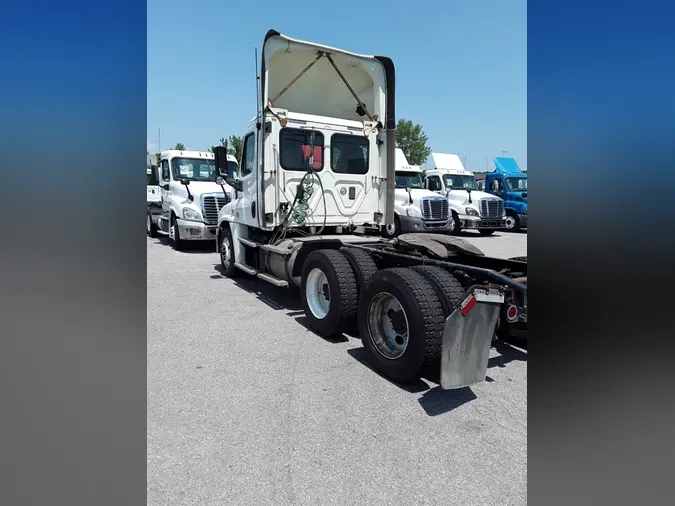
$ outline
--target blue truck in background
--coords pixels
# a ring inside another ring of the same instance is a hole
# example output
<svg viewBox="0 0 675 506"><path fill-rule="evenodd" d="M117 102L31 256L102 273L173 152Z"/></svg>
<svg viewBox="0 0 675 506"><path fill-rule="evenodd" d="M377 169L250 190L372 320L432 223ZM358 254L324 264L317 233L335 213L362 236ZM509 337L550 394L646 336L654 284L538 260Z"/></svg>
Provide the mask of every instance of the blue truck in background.
<svg viewBox="0 0 675 506"><path fill-rule="evenodd" d="M515 232L527 227L527 173L522 171L514 158L494 157L495 170L477 178L481 190L499 197L503 199L507 217L505 225L507 231Z"/></svg>

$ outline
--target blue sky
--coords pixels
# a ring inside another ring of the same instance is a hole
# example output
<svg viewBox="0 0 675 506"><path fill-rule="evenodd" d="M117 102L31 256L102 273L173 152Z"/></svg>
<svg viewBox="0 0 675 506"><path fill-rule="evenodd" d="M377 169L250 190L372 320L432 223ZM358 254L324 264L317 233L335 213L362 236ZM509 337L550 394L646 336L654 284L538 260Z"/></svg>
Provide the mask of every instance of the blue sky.
<svg viewBox="0 0 675 506"><path fill-rule="evenodd" d="M162 150L181 142L191 149L207 149L223 136L240 135L255 111L255 73L254 48L259 47L267 30L274 29L291 37L317 42L360 53L390 56L396 67L397 118L405 118L421 124L434 151L456 153L466 158L468 169L484 171L488 160L503 153L515 157L522 168L527 169L527 4L525 0L466 0L401 3L351 1L331 2L248 2L148 0L148 51L147 142L151 152L156 152L160 127Z"/></svg>

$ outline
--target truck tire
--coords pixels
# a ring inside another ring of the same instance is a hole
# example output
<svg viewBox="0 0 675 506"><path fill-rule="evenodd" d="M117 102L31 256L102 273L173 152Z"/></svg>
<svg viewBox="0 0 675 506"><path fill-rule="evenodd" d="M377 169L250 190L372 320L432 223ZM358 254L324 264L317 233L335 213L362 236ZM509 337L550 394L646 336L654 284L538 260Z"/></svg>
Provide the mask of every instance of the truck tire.
<svg viewBox="0 0 675 506"><path fill-rule="evenodd" d="M441 302L445 320L452 313L459 303L466 290L460 281L451 273L439 266L426 265L413 267L412 270L418 272L426 278L432 285Z"/></svg>
<svg viewBox="0 0 675 506"><path fill-rule="evenodd" d="M364 286L372 276L378 269L377 265L369 253L363 250L343 246L340 250L345 256L351 266L355 276L357 287L357 301ZM348 332L353 333L358 332L358 322L357 315L355 312L352 319L348 326Z"/></svg>
<svg viewBox="0 0 675 506"><path fill-rule="evenodd" d="M517 214L511 211L507 211L507 215L505 223L505 230L508 232L519 232L520 228L519 218Z"/></svg>
<svg viewBox="0 0 675 506"><path fill-rule="evenodd" d="M436 363L440 360L442 335L445 321L442 304L431 283L420 273L408 268L392 268L378 271L370 279L364 288L359 301L358 314L359 328L366 356L370 364L379 372L397 382L407 382L418 378L424 365Z"/></svg>
<svg viewBox="0 0 675 506"><path fill-rule="evenodd" d="M373 259L368 252L359 249L347 247L342 247L340 250L345 256L352 268L353 269L357 284L357 292L360 293L365 284L375 272L377 272L378 268Z"/></svg>
<svg viewBox="0 0 675 506"><path fill-rule="evenodd" d="M157 231L157 226L150 212L147 213L146 226L146 230L148 237L155 238L158 236Z"/></svg>
<svg viewBox="0 0 675 506"><path fill-rule="evenodd" d="M171 215L170 234L170 238L172 239L174 250L180 251L184 249L184 241L180 237L180 235L175 215Z"/></svg>
<svg viewBox="0 0 675 506"><path fill-rule="evenodd" d="M452 235L458 235L461 231L461 224L458 216L453 210L450 215L449 224L450 228L449 233Z"/></svg>
<svg viewBox="0 0 675 506"><path fill-rule="evenodd" d="M218 250L222 269L225 276L230 278L235 277L240 274L241 271L234 265L234 248L233 239L229 227L225 227L220 230L219 239Z"/></svg>
<svg viewBox="0 0 675 506"><path fill-rule="evenodd" d="M386 238L392 239L396 237L401 234L401 228L400 219L396 214L394 217L394 223L391 225L385 225L382 230L383 234Z"/></svg>
<svg viewBox="0 0 675 506"><path fill-rule="evenodd" d="M301 295L303 310L309 326L312 330L325 337L336 337L348 330L357 310L357 284L354 272L349 262L344 254L338 250L322 249L311 252L304 262L301 277Z"/></svg>
<svg viewBox="0 0 675 506"><path fill-rule="evenodd" d="M492 235L495 231L494 229L479 229L479 231L480 235L484 236L488 236Z"/></svg>

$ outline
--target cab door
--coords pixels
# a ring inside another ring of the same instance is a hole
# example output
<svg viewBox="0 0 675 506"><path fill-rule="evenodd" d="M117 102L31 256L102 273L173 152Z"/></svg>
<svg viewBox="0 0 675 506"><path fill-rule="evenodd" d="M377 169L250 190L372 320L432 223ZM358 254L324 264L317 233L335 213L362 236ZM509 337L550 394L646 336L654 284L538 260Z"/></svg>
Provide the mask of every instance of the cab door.
<svg viewBox="0 0 675 506"><path fill-rule="evenodd" d="M256 131L247 133L243 140L243 147L240 166L241 172L240 180L242 187L242 191L238 192L238 198L235 204L235 213L234 222L245 224L249 226L258 227L257 204L257 173L256 166L258 157L256 147Z"/></svg>

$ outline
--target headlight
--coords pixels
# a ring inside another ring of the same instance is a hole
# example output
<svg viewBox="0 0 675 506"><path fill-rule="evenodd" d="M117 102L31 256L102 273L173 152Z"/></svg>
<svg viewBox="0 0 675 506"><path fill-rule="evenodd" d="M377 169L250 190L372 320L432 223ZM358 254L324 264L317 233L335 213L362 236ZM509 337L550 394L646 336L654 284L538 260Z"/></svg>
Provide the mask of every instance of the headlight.
<svg viewBox="0 0 675 506"><path fill-rule="evenodd" d="M183 211L183 218L187 220L194 221L202 221L202 218L200 213L194 210L188 208L184 208Z"/></svg>
<svg viewBox="0 0 675 506"><path fill-rule="evenodd" d="M466 214L472 216L480 216L478 212L478 211L473 208L469 207L468 206L465 210Z"/></svg>
<svg viewBox="0 0 675 506"><path fill-rule="evenodd" d="M406 207L406 215L410 217L420 217L421 215L421 213L416 209L412 207L408 207L407 209Z"/></svg>

